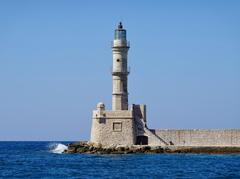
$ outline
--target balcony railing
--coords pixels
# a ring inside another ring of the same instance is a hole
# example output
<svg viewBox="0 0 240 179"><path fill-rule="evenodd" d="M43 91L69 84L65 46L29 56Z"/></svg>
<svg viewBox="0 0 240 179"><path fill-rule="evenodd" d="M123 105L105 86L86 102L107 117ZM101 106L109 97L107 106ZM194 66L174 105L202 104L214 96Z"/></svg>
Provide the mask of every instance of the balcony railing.
<svg viewBox="0 0 240 179"><path fill-rule="evenodd" d="M116 41L111 41L111 46L112 48L117 47L125 47L129 48L130 46L130 41L114 40Z"/></svg>

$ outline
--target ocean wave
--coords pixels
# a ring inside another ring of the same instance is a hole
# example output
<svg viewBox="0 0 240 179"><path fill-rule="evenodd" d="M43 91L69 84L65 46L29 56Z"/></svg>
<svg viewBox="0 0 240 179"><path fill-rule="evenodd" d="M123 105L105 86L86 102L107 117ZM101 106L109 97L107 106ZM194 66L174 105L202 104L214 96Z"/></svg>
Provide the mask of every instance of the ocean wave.
<svg viewBox="0 0 240 179"><path fill-rule="evenodd" d="M65 145L60 143L52 143L54 144L50 144L49 147L51 153L61 154L62 153L69 148Z"/></svg>

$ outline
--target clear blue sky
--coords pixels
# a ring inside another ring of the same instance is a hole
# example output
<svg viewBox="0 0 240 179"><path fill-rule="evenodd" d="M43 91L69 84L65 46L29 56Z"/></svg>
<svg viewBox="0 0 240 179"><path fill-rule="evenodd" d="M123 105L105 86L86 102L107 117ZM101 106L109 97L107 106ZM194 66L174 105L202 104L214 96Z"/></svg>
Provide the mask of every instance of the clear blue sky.
<svg viewBox="0 0 240 179"><path fill-rule="evenodd" d="M2 1L0 3L0 140L76 140L89 138L91 122L91 114L97 102L103 101L109 110L111 106L111 79L110 68L112 64L112 55L110 45L116 25L121 20L128 33L128 39L131 43L129 54L129 64L131 71L129 78L129 103L142 103L147 105L148 127L153 128L240 128L240 1L229 0L169 1L130 1L126 0L114 1L41 0L37 1L16 0Z"/></svg>

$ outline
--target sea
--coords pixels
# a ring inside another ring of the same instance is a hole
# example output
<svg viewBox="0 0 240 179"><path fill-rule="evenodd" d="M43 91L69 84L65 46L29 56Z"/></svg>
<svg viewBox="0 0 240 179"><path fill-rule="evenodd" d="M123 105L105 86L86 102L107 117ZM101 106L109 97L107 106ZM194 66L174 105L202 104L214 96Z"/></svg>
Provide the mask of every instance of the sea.
<svg viewBox="0 0 240 179"><path fill-rule="evenodd" d="M108 155L86 154L65 154L61 153L68 147L66 145L71 142L56 142L49 141L45 142L0 142L0 178L50 178L100 178L144 178L148 179L155 178L233 178L240 178L240 155L224 155L190 154L124 154Z"/></svg>

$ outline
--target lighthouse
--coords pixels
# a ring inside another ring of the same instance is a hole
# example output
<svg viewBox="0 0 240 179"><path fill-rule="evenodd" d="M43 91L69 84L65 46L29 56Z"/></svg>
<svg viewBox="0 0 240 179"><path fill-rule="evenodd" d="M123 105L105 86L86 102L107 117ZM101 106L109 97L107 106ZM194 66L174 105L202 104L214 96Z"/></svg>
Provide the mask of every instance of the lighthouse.
<svg viewBox="0 0 240 179"><path fill-rule="evenodd" d="M112 109L113 111L118 110L128 110L128 76L129 72L128 67L128 57L129 43L127 40L127 36L126 31L123 27L122 23L120 22L117 28L114 33L114 39L112 45L113 60L112 77Z"/></svg>
<svg viewBox="0 0 240 179"><path fill-rule="evenodd" d="M152 145L162 143L160 139L147 128L146 121L146 105L142 104L132 104L129 109L128 94L128 77L129 73L128 66L128 51L130 47L129 43L127 40L127 33L123 26L121 22L120 22L114 32L114 39L112 43L112 52L113 56L112 61L112 110L107 110L103 102L99 102L96 107L92 114L92 120L91 135L90 142L97 145L100 144L103 146L130 145L140 144L143 145L151 144Z"/></svg>

